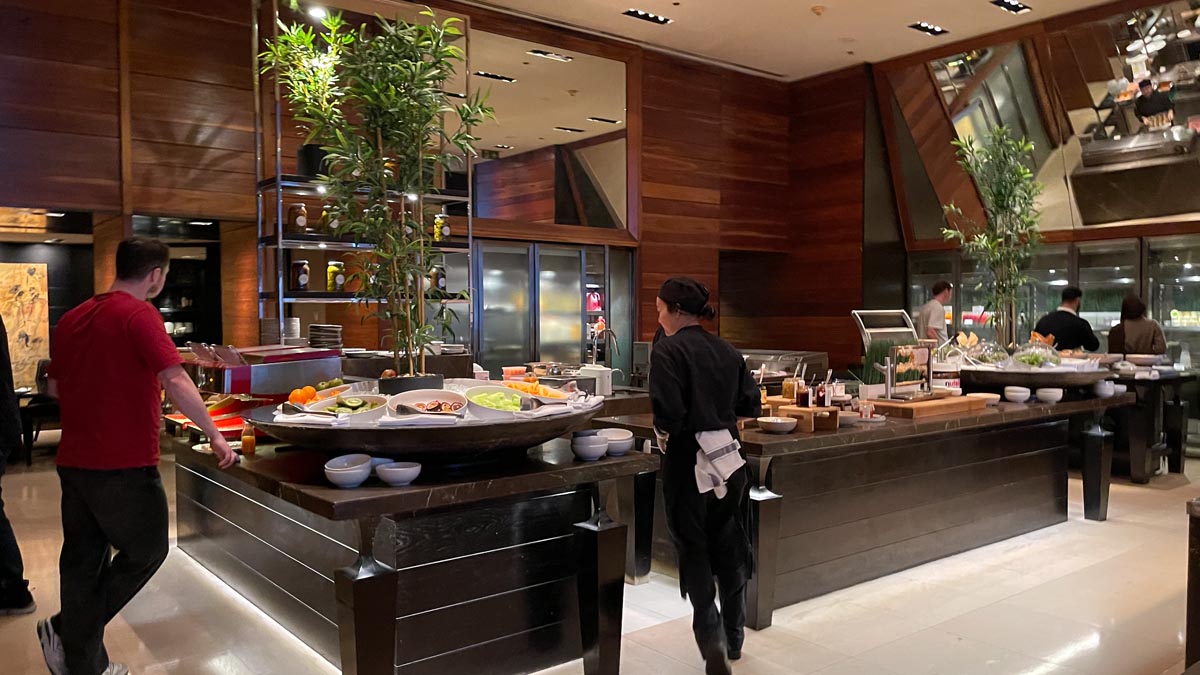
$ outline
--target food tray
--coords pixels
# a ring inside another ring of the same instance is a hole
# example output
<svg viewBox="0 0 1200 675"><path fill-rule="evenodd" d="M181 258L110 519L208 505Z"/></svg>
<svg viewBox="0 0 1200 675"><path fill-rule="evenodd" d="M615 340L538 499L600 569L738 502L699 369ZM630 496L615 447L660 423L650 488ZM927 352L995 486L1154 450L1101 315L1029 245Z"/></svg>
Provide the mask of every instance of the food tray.
<svg viewBox="0 0 1200 675"><path fill-rule="evenodd" d="M1034 389L1048 387L1062 388L1081 387L1091 387L1097 382L1115 377L1112 372L1105 370L1080 371L1063 369L1047 370L992 370L963 368L960 372L960 378L964 389L971 390L1002 388L1008 386L1019 386Z"/></svg>
<svg viewBox="0 0 1200 675"><path fill-rule="evenodd" d="M380 456L421 462L451 464L487 460L505 456L506 452L527 449L589 426L590 420L600 411L600 407L563 414L530 419L489 420L465 419L451 426L418 426L396 427L296 424L276 421L274 407L262 407L249 412L247 418L256 428L285 443L334 455L359 452Z"/></svg>

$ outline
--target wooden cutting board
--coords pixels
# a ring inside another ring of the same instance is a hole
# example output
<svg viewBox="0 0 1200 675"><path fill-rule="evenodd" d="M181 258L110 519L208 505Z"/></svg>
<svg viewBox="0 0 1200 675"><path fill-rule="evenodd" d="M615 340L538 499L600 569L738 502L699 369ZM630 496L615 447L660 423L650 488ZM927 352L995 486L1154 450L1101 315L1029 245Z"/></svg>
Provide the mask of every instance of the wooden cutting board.
<svg viewBox="0 0 1200 675"><path fill-rule="evenodd" d="M913 419L950 414L963 413L983 410L986 406L986 400L980 398L960 396L948 398L910 403L903 402L871 400L877 413L895 417Z"/></svg>

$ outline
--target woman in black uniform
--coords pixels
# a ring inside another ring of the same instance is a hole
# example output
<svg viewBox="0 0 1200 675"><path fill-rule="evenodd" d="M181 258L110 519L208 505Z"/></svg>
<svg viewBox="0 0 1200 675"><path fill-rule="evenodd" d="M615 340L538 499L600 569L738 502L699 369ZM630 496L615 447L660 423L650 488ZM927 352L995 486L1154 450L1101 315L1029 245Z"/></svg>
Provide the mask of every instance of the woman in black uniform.
<svg viewBox="0 0 1200 675"><path fill-rule="evenodd" d="M748 522L749 475L736 445L738 416L758 416L761 412L759 392L740 353L728 343L706 331L699 323L716 315L708 304L709 292L703 285L689 278L673 278L664 283L657 299L658 316L664 335L653 348L649 380L655 426L664 447L663 476L667 525L678 554L681 590L694 606L693 629L709 675L730 673L728 659L740 658L745 622L745 589L753 568ZM714 575L719 585L721 609L717 610ZM712 444L712 437L729 439Z"/></svg>

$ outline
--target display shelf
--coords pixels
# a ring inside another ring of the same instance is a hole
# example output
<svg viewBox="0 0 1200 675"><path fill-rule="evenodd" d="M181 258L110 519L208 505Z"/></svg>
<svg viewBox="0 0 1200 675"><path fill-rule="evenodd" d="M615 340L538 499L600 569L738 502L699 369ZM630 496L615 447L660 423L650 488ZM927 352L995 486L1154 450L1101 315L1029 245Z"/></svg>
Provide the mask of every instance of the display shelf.
<svg viewBox="0 0 1200 675"><path fill-rule="evenodd" d="M267 235L259 238L259 247L278 248L292 250L365 251L369 251L375 248L374 244L356 242L352 239L330 235L316 234L287 233L280 244L275 236ZM432 243L432 248L439 251L466 251L470 249L467 241L450 241Z"/></svg>
<svg viewBox="0 0 1200 675"><path fill-rule="evenodd" d="M354 292L300 291L285 291L283 298L284 304L326 304L356 302L360 301ZM470 299L448 298L429 299L431 304L470 304ZM261 292L259 300L268 301L276 301L277 295L273 292ZM378 302L377 300L364 301L372 304Z"/></svg>
<svg viewBox="0 0 1200 675"><path fill-rule="evenodd" d="M291 174L283 174L278 180L274 177L264 179L257 184L257 190L259 194L277 191L295 195L323 198L327 195L327 188L314 177ZM470 198L466 193L459 191L442 191L444 192L422 195L425 202L432 203L470 203ZM389 196L398 201L405 199L405 194L398 192L389 192ZM360 190L360 194L366 194L367 190Z"/></svg>

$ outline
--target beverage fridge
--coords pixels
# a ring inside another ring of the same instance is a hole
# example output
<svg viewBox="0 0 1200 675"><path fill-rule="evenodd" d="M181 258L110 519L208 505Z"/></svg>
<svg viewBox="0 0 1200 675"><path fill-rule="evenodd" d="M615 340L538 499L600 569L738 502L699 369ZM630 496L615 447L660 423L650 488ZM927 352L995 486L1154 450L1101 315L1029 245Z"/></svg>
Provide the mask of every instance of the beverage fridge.
<svg viewBox="0 0 1200 675"><path fill-rule="evenodd" d="M592 363L595 342L595 362L620 370L613 381L625 385L631 369L632 341L635 328L633 293L633 255L630 249L606 246L573 246L479 240L473 258L480 283L474 296L476 321L474 327L478 363L498 379L503 366L513 366L542 360L570 364ZM593 341L596 332L606 328L615 332L617 349L608 340Z"/></svg>

